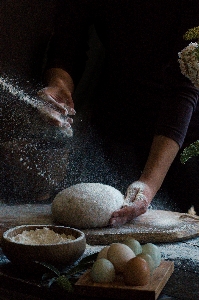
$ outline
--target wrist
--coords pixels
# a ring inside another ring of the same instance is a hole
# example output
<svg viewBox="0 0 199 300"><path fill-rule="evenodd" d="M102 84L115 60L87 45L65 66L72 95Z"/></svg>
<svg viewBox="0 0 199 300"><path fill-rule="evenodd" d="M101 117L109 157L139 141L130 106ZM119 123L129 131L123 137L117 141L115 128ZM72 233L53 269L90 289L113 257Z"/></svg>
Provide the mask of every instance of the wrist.
<svg viewBox="0 0 199 300"><path fill-rule="evenodd" d="M156 194L160 188L162 184L163 180L162 178L162 180L158 177L157 179L155 176L155 178L151 176L149 176L143 172L144 173L140 176L139 181L143 183L144 185L148 186L149 190L150 188L151 197L153 198Z"/></svg>
<svg viewBox="0 0 199 300"><path fill-rule="evenodd" d="M55 87L61 89L66 89L72 94L74 90L74 85L73 81L71 77L67 72L60 68L52 68L48 70L47 71L45 75L45 81L47 85L51 87Z"/></svg>

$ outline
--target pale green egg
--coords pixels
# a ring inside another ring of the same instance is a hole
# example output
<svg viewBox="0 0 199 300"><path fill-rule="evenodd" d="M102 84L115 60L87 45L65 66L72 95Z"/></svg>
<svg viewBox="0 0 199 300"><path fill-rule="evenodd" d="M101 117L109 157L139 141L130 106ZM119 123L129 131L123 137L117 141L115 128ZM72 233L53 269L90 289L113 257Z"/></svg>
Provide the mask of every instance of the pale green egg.
<svg viewBox="0 0 199 300"><path fill-rule="evenodd" d="M150 243L147 243L142 246L142 253L147 254L149 254L152 258L153 259L155 264L155 268L156 268L160 265L161 259L161 253L159 247L154 244Z"/></svg>
<svg viewBox="0 0 199 300"><path fill-rule="evenodd" d="M123 245L124 244L131 248L135 254L136 255L140 254L142 251L142 247L140 243L135 239L131 237L128 238L123 241Z"/></svg>
<svg viewBox="0 0 199 300"><path fill-rule="evenodd" d="M112 263L108 260L104 258L100 258L95 261L93 265L90 273L91 277L94 282L102 283L106 283L113 282L115 278L115 269Z"/></svg>

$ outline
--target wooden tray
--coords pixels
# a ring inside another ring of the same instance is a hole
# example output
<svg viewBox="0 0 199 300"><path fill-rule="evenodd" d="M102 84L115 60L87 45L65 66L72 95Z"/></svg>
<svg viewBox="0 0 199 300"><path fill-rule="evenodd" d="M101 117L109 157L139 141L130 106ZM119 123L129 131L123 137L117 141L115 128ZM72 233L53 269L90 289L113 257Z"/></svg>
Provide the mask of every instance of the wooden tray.
<svg viewBox="0 0 199 300"><path fill-rule="evenodd" d="M83 230L86 236L87 243L91 245L104 245L116 242L122 242L128 235L133 237L142 243L153 242L151 243L173 242L187 239L199 236L199 221L191 218L187 215L175 212L160 210L148 210L146 213L138 217L129 223L117 228L112 228L108 227L104 228L87 229ZM27 204L23 205L0 205L0 244L3 232L12 227L25 224L49 225L54 224L51 213L51 205L49 204L44 205L40 204Z"/></svg>
<svg viewBox="0 0 199 300"><path fill-rule="evenodd" d="M153 275L149 284L144 286L128 286L124 284L122 278L117 279L112 283L108 283L104 284L100 283L94 283L91 279L89 274L90 270L86 271L78 280L75 285L75 292L84 296L90 296L102 298L104 297L118 299L125 299L130 300L128 299L151 300L156 300L160 294L165 285L169 279L174 270L174 263L169 261L162 261L159 267L154 271Z"/></svg>

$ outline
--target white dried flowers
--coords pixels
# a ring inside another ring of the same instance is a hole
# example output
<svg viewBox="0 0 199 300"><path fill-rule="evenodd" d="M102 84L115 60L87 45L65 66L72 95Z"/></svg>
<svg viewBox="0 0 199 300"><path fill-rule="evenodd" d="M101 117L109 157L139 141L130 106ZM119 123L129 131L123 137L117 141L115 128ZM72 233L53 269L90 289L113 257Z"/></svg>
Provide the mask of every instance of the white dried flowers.
<svg viewBox="0 0 199 300"><path fill-rule="evenodd" d="M178 54L179 57L178 61L180 65L181 73L191 80L195 87L199 88L199 26L188 30L183 37L186 40L190 40L194 39L198 41L192 42L180 52Z"/></svg>
<svg viewBox="0 0 199 300"><path fill-rule="evenodd" d="M183 38L186 40L196 40L196 42L192 42L180 52L178 54L179 58L178 61L180 65L181 73L191 80L195 87L199 89L199 26L190 29L184 34ZM197 141L191 144L187 147L185 148L181 154L181 158L180 159L182 163L185 163L191 157L199 155L199 140L197 140Z"/></svg>

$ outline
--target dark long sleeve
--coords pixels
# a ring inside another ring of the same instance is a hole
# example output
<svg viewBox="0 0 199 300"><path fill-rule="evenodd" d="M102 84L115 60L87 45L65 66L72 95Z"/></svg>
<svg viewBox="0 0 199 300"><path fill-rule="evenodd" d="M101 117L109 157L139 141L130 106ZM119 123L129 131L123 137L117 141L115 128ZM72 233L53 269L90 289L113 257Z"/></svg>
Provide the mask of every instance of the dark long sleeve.
<svg viewBox="0 0 199 300"><path fill-rule="evenodd" d="M165 97L156 130L157 133L160 133L175 140L179 145L181 147L185 138L192 116L198 104L198 99L199 93L198 89L194 87L190 80L181 74L177 55L183 48L187 46L190 41L183 40L183 36L188 29L198 26L199 9L199 5L198 1L189 1L181 1L179 9L180 9L180 13L178 21L178 27L177 36L174 31L175 41L169 64L165 67L164 77Z"/></svg>
<svg viewBox="0 0 199 300"><path fill-rule="evenodd" d="M120 0L115 1L79 0L68 0L59 2L57 23L49 55L49 67L59 67L65 69L72 77L76 83L80 79L85 68L86 58L88 30L90 25L94 24L98 35L104 45L106 53L106 65L105 76L107 83L105 90L108 96L103 95L100 105L112 108L121 115L121 102L125 107L125 111L132 110L133 104L135 108L139 103L132 104L133 95L136 89L163 90L158 100L157 110L158 120L154 133L164 135L176 141L182 147L191 118L197 105L199 92L187 78L181 74L178 62L178 53L189 43L183 40L183 35L188 29L199 25L199 0L136 1ZM143 107L152 104L146 96L138 100L143 102Z"/></svg>

